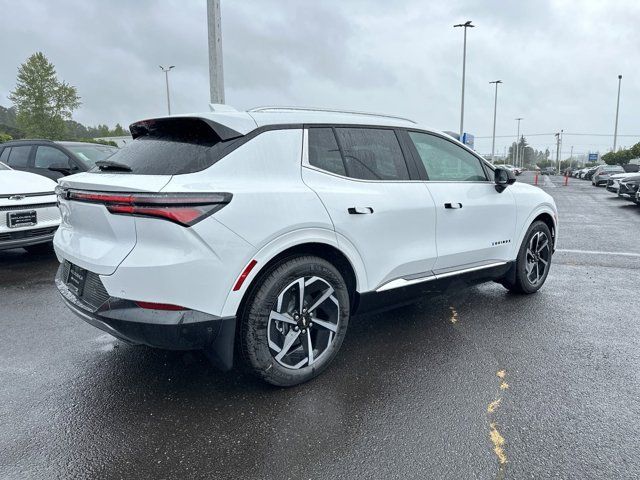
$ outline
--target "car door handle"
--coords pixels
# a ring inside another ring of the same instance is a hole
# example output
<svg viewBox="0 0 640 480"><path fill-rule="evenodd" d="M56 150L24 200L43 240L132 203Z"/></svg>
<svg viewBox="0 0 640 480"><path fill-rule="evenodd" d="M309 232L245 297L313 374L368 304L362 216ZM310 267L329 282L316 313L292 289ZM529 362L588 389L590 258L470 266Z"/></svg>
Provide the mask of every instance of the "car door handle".
<svg viewBox="0 0 640 480"><path fill-rule="evenodd" d="M456 202L452 203L445 203L444 206L447 209L461 209L463 204Z"/></svg>
<svg viewBox="0 0 640 480"><path fill-rule="evenodd" d="M348 209L348 213L351 214L371 214L374 212L372 207L351 207L349 208Z"/></svg>

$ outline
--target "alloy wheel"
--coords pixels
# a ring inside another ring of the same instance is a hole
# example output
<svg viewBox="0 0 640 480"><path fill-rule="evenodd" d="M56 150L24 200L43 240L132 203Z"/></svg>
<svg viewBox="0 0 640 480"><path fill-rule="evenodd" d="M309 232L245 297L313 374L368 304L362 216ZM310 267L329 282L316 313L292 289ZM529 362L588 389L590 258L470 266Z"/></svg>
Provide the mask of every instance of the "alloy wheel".
<svg viewBox="0 0 640 480"><path fill-rule="evenodd" d="M543 231L537 231L531 238L526 253L526 267L525 271L527 279L533 286L537 285L540 281L544 279L548 268L551 255L551 248L548 236Z"/></svg>
<svg viewBox="0 0 640 480"><path fill-rule="evenodd" d="M328 351L336 336L340 321L340 306L333 287L325 280L317 276L309 276L296 279L280 292L273 308L270 312L267 328L268 343L271 354L278 363L286 368L297 369L312 365L322 359Z"/></svg>

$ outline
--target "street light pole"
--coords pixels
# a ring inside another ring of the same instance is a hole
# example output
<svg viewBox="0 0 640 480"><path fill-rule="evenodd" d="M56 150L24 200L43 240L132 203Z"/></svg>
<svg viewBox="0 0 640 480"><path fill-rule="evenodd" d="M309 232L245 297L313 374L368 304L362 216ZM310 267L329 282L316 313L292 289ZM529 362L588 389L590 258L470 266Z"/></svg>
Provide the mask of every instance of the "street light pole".
<svg viewBox="0 0 640 480"><path fill-rule="evenodd" d="M495 84L494 108L493 125L492 145L491 156L491 163L494 163L495 145L496 124L497 108L497 101L498 85L503 82L499 80L488 82L491 84Z"/></svg>
<svg viewBox="0 0 640 480"><path fill-rule="evenodd" d="M466 64L466 50L467 28L473 28L475 27L470 20L462 24L458 24L454 25L454 28L460 27L464 28L463 58L462 84L461 103L460 129L459 130L459 140L462 141L463 134L464 128L463 129L464 119L464 104L465 86Z"/></svg>
<svg viewBox="0 0 640 480"><path fill-rule="evenodd" d="M517 167L521 166L519 165L520 159L520 147L519 143L520 139L520 122L524 118L520 117L515 119L517 122L517 134L516 149L516 153L515 166Z"/></svg>
<svg viewBox="0 0 640 480"><path fill-rule="evenodd" d="M615 152L616 151L617 141L618 121L619 109L620 98L621 84L622 75L618 75L618 81L619 79L618 85L617 102L616 111L615 124L614 133L613 148L613 152Z"/></svg>
<svg viewBox="0 0 640 480"><path fill-rule="evenodd" d="M164 67L161 65L159 66L165 74L166 86L167 107L168 111L168 115L171 115L170 97L169 90L169 84L168 73L176 66L172 65L168 67Z"/></svg>
<svg viewBox="0 0 640 480"><path fill-rule="evenodd" d="M224 82L221 22L220 0L207 0L208 48L209 46L209 62L210 102L213 104L225 104Z"/></svg>

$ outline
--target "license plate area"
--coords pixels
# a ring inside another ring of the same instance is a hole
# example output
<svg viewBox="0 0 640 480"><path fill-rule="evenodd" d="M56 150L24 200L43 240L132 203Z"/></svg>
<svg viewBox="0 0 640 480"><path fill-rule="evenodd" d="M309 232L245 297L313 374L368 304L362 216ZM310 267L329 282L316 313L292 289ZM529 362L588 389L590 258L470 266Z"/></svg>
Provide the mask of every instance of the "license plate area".
<svg viewBox="0 0 640 480"><path fill-rule="evenodd" d="M9 212L7 214L7 226L10 228L17 228L29 226L33 226L37 224L37 214L36 210L29 210L31 211Z"/></svg>
<svg viewBox="0 0 640 480"><path fill-rule="evenodd" d="M68 287L76 296L80 297L83 293L87 275L87 270L81 268L70 263L68 275L66 281Z"/></svg>

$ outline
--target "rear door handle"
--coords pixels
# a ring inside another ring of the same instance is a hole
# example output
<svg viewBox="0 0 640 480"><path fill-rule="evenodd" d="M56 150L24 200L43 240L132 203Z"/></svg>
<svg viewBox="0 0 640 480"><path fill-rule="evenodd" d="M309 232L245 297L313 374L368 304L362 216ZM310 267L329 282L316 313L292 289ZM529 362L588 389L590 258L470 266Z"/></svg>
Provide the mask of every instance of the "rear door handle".
<svg viewBox="0 0 640 480"><path fill-rule="evenodd" d="M452 203L445 203L444 206L447 209L461 209L463 204L456 202Z"/></svg>
<svg viewBox="0 0 640 480"><path fill-rule="evenodd" d="M374 212L372 207L351 207L349 208L348 209L348 213L351 214L371 214Z"/></svg>

